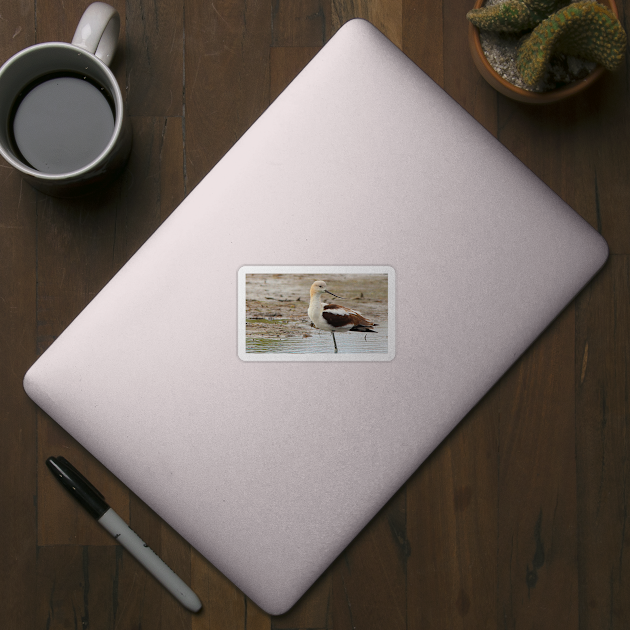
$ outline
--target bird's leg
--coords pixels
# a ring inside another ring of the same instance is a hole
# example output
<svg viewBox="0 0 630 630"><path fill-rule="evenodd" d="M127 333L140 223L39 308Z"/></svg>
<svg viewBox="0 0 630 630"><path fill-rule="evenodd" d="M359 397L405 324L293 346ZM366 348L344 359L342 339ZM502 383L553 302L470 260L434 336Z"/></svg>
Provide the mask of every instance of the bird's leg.
<svg viewBox="0 0 630 630"><path fill-rule="evenodd" d="M335 351L337 354L338 350L334 334L334 332L331 332L333 339Z"/></svg>

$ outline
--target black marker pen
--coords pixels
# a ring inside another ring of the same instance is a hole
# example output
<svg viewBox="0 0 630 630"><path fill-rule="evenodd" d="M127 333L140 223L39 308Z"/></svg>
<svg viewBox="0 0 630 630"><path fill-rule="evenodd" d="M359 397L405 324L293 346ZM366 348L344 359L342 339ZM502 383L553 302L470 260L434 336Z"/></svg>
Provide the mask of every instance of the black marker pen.
<svg viewBox="0 0 630 630"><path fill-rule="evenodd" d="M202 607L202 603L197 596L129 527L121 517L106 503L102 494L76 469L63 457L50 457L45 463L60 482L85 509L124 547L184 606L195 613Z"/></svg>

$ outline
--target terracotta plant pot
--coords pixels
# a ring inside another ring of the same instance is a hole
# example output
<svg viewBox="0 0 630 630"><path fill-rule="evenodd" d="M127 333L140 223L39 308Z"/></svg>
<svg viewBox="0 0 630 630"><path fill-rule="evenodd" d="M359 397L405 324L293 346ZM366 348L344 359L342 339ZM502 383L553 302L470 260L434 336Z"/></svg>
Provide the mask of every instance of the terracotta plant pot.
<svg viewBox="0 0 630 630"><path fill-rule="evenodd" d="M468 27L468 36L470 49L474 63L485 80L495 89L502 94L517 101L542 104L559 101L579 93L597 81L606 70L601 66L597 66L586 78L561 87L544 92L530 92L514 85L499 75L490 64L485 55L482 48L478 28L469 22ZM618 19L618 12L614 0L601 0L600 3L610 8ZM476 0L474 7L476 9L483 7L485 0Z"/></svg>

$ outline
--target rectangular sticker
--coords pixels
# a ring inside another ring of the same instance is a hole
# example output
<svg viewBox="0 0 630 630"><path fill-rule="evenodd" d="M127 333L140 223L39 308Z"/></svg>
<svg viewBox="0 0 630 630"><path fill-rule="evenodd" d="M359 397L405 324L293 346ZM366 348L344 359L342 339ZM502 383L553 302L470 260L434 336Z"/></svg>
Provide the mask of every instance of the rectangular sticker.
<svg viewBox="0 0 630 630"><path fill-rule="evenodd" d="M242 266L238 273L238 356L245 361L391 361L395 354L395 270L388 266Z"/></svg>

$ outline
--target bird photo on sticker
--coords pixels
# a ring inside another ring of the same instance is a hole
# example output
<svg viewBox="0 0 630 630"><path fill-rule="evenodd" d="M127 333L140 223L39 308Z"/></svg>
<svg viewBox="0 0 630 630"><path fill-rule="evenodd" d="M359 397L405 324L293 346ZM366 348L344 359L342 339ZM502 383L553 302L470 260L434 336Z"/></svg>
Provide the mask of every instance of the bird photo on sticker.
<svg viewBox="0 0 630 630"><path fill-rule="evenodd" d="M339 299L343 299L328 290L325 280L316 280L310 287L310 302L308 310L309 317L316 328L326 331L331 332L334 345L334 353L338 352L335 336L335 332L349 332L353 331L367 333L378 333L371 328L378 325L368 320L358 311L335 304L329 304L322 302L322 298L325 293Z"/></svg>

